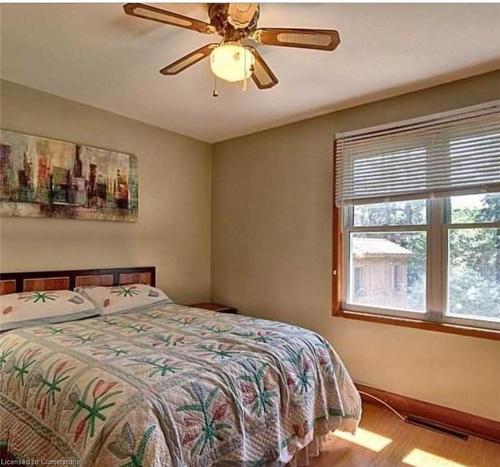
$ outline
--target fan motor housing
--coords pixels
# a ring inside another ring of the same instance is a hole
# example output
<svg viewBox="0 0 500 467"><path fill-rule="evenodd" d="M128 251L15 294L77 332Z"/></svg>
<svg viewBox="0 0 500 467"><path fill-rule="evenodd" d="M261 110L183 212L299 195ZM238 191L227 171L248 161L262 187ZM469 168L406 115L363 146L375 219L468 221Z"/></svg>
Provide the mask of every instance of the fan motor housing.
<svg viewBox="0 0 500 467"><path fill-rule="evenodd" d="M260 9L258 8L249 24L244 28L236 28L230 24L227 18L229 3L210 3L208 6L208 12L210 19L210 24L215 27L218 34L223 37L225 41L236 41L246 37L256 29L259 15Z"/></svg>

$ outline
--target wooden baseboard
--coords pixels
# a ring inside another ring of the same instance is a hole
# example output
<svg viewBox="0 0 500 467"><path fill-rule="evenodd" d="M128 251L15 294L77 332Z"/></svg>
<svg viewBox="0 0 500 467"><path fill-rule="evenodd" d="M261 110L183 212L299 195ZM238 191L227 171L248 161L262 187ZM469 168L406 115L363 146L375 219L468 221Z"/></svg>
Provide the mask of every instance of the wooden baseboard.
<svg viewBox="0 0 500 467"><path fill-rule="evenodd" d="M382 390L356 383L357 389L372 395L382 400L391 406L403 415L410 415L432 421L454 430L491 441L500 443L500 422L445 407L414 399ZM361 394L363 402L370 403L378 403L370 398Z"/></svg>

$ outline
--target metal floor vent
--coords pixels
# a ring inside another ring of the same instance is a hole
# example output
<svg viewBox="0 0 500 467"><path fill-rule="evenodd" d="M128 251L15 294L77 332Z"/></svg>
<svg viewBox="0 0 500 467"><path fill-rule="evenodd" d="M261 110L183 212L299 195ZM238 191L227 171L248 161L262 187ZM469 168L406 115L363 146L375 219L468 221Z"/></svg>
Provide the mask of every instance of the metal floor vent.
<svg viewBox="0 0 500 467"><path fill-rule="evenodd" d="M410 424L420 427L428 429L432 431L447 435L465 441L469 440L469 435L465 433L456 430L445 425L443 425L438 422L436 422L412 415L405 417L405 421Z"/></svg>

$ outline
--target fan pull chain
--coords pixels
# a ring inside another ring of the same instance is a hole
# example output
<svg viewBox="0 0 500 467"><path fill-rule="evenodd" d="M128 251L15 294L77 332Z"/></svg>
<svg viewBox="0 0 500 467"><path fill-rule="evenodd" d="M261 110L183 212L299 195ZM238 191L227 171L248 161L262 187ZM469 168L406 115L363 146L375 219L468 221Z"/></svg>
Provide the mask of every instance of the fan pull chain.
<svg viewBox="0 0 500 467"><path fill-rule="evenodd" d="M212 97L218 97L219 95L217 88L217 77L218 76L214 75L214 85Z"/></svg>

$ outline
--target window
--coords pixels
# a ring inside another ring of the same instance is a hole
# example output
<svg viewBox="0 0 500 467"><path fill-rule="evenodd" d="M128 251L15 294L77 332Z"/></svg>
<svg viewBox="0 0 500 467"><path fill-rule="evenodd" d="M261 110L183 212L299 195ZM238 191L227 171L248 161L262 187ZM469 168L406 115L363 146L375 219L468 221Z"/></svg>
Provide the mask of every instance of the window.
<svg viewBox="0 0 500 467"><path fill-rule="evenodd" d="M444 324L448 326L480 328L500 330L500 103L491 103L484 106L382 129L343 135L336 140L336 200L340 245L336 259L335 304L340 312L373 317L377 316Z"/></svg>
<svg viewBox="0 0 500 467"><path fill-rule="evenodd" d="M387 203L372 205L361 205L346 209L347 218L353 218L354 222L345 226L346 237L349 241L345 252L348 265L347 269L362 268L366 271L366 285L363 296L358 295L348 279L346 285L348 291L346 305L354 305L357 309L384 313L389 310L399 310L406 315L425 312L427 253L428 224L424 224L427 215L425 201Z"/></svg>
<svg viewBox="0 0 500 467"><path fill-rule="evenodd" d="M478 319L488 321L500 322L500 193L493 194L453 197L448 200L450 222L447 229L448 270L447 297L447 312L450 317L466 319Z"/></svg>

